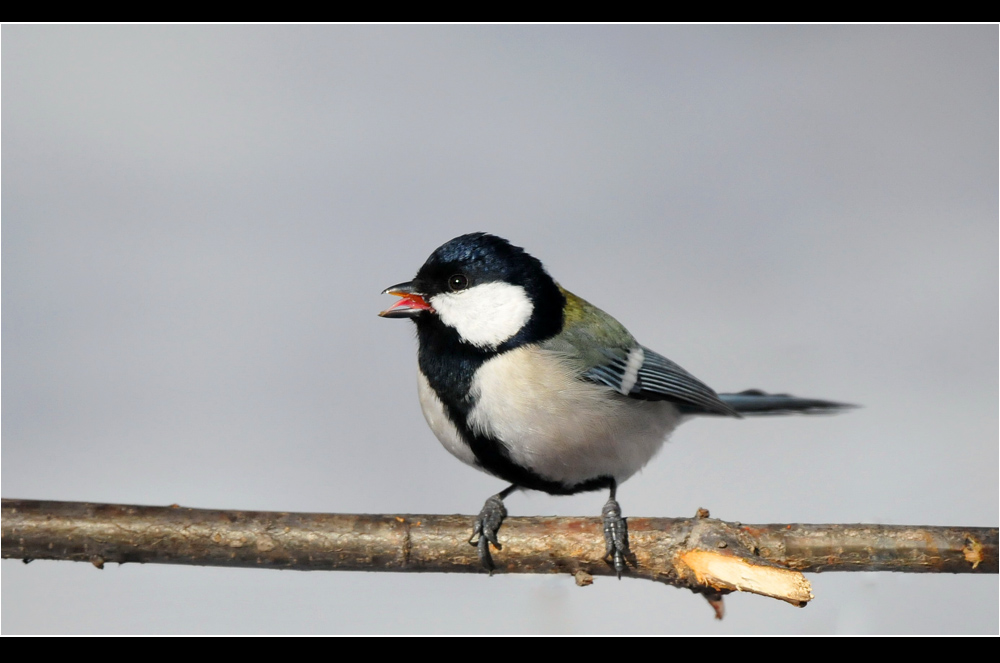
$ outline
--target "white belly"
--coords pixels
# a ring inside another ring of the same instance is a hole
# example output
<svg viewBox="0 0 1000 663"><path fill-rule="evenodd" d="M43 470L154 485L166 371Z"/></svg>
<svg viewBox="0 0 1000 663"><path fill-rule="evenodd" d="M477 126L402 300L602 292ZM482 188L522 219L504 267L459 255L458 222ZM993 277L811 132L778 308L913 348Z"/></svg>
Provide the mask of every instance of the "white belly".
<svg viewBox="0 0 1000 663"><path fill-rule="evenodd" d="M530 345L503 354L485 363L477 373L472 387L475 406L469 416L469 425L477 432L502 441L514 462L546 478L570 485L601 476L612 476L620 483L642 468L661 447L667 436L681 420L676 408L668 402L642 401L625 397L604 386L579 380L560 355ZM475 458L447 417L439 400L421 374L420 393L425 417L438 438L449 451L466 463L475 464Z"/></svg>
<svg viewBox="0 0 1000 663"><path fill-rule="evenodd" d="M468 445L464 442L457 428L447 416L442 402L430 385L423 372L418 369L418 395L424 417L431 429L442 444L449 452L465 463L478 468L475 456Z"/></svg>

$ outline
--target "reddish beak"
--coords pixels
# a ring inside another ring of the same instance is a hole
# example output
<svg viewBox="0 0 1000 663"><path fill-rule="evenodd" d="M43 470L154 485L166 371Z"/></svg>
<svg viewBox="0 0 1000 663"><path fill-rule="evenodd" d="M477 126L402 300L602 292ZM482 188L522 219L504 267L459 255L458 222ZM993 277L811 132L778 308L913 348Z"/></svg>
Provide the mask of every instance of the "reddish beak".
<svg viewBox="0 0 1000 663"><path fill-rule="evenodd" d="M425 300L422 294L415 292L413 285L407 282L392 286L383 291L383 294L390 294L402 298L388 308L379 313L379 317L392 318L414 317L425 311L433 313L434 309Z"/></svg>

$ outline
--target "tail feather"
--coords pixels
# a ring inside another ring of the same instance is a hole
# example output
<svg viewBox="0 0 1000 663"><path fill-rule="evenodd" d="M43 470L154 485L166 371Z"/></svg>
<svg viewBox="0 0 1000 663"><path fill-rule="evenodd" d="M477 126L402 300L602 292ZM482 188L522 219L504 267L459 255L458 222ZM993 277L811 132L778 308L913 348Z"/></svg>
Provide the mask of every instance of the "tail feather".
<svg viewBox="0 0 1000 663"><path fill-rule="evenodd" d="M728 405L741 415L755 416L760 415L808 414L831 414L841 411L858 407L857 405L817 399L795 397L787 394L770 394L757 389L750 389L737 393L724 393L718 395L719 399ZM703 410L698 414L707 414Z"/></svg>

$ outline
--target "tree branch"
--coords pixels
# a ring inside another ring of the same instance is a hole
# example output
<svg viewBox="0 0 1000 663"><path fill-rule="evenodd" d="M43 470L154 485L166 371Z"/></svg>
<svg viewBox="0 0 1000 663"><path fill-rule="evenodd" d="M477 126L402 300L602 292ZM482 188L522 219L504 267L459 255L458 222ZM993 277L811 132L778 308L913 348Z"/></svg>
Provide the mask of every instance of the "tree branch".
<svg viewBox="0 0 1000 663"><path fill-rule="evenodd" d="M468 544L473 516L456 515L357 515L236 511L6 499L2 500L2 557L7 558L89 561L101 569L106 562L158 563L310 570L483 573L474 547ZM869 525L739 524L711 519L703 510L694 519L628 518L628 527L637 565L627 575L687 588L707 596L721 617L721 595L733 591L748 591L803 605L813 598L809 583L799 572L878 571L945 573L998 573L998 528L924 527ZM605 560L601 518L549 517L511 518L507 518L499 535L504 548L493 555L499 573L568 573L576 576L578 584L590 584L592 576L615 574Z"/></svg>

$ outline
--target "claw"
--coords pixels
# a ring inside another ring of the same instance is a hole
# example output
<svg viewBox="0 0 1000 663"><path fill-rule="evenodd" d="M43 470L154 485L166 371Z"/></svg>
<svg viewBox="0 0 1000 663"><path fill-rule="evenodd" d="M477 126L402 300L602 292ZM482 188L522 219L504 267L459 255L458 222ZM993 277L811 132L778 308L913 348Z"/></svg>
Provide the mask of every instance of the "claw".
<svg viewBox="0 0 1000 663"><path fill-rule="evenodd" d="M470 544L477 547L478 556L482 565L491 575L496 568L490 552L489 545L491 544L498 550L502 550L502 546L499 542L497 536L498 531L507 514L501 495L497 494L489 498L484 505L474 524L472 535L469 540Z"/></svg>
<svg viewBox="0 0 1000 663"><path fill-rule="evenodd" d="M627 564L637 567L635 556L630 550L629 545L627 524L626 519L621 516L620 506L614 498L610 498L602 510L603 528L606 544L606 550L604 558L615 570L620 580L623 571L627 569Z"/></svg>

